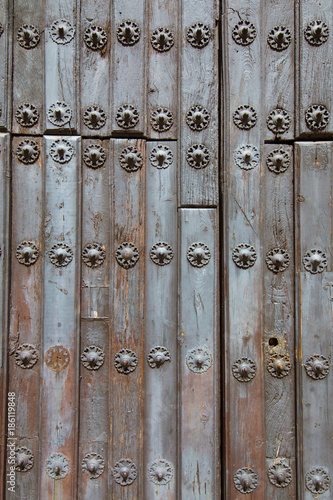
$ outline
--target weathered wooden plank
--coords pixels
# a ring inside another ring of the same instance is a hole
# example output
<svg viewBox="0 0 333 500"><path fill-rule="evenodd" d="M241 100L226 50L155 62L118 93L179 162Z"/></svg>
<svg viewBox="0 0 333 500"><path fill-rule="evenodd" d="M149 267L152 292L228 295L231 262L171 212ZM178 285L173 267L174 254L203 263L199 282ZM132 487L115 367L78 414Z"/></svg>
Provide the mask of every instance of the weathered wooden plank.
<svg viewBox="0 0 333 500"><path fill-rule="evenodd" d="M81 128L82 134L91 136L104 135L110 135L111 108L110 104L111 92L110 78L111 70L111 40L116 43L114 33L111 33L110 3L103 0L88 0L81 3L81 18L80 35L81 59L80 63L81 113ZM95 116L90 114L95 112Z"/></svg>
<svg viewBox="0 0 333 500"><path fill-rule="evenodd" d="M143 476L145 485L143 498L152 498L169 500L177 498L177 338L175 334L177 327L177 274L177 150L175 142L158 144L147 142L146 191L145 294L145 349L143 363L145 363L144 459L144 470L149 472ZM169 162L164 164L164 168L159 168L156 157L163 152L168 155ZM162 468L162 479L158 478L158 467Z"/></svg>
<svg viewBox="0 0 333 500"><path fill-rule="evenodd" d="M27 133L32 134L40 134L43 129L44 104L43 99L43 49L44 11L43 7L44 3L42 0L34 0L27 2L24 0L15 0L13 3L13 92L12 131L23 135Z"/></svg>
<svg viewBox="0 0 333 500"><path fill-rule="evenodd" d="M263 256L266 261L263 265L264 287L264 357L265 409L266 452L267 461L266 490L267 498L283 500L296 498L295 439L295 403L294 328L294 249L293 166L292 147L273 144L264 146L263 170L264 176L263 186L264 198L262 233L263 237ZM285 160L281 170L277 170L273 163L281 157ZM286 473L286 478L277 479L277 473L281 470Z"/></svg>
<svg viewBox="0 0 333 500"><path fill-rule="evenodd" d="M178 72L178 20L179 16L178 9L178 0L172 0L166 5L164 0L149 0L148 5L148 47L147 54L148 76L147 89L148 87L147 100L147 133L148 137L166 139L177 139L178 92L177 80Z"/></svg>
<svg viewBox="0 0 333 500"><path fill-rule="evenodd" d="M297 204L296 209L297 233L297 270L298 274L297 287L297 332L298 336L297 359L299 367L298 374L298 391L299 455L298 481L301 498L308 500L315 494L322 493L320 498L327 499L332 497L332 483L328 484L325 475L322 479L323 489L318 483L312 482L313 476L309 475L313 469L320 468L331 476L332 472L332 457L329 443L333 431L330 405L332 400L332 288L333 278L331 258L332 246L332 174L331 170L333 151L331 142L317 143L296 143L295 159L296 163L296 180L295 195Z"/></svg>
<svg viewBox="0 0 333 500"><path fill-rule="evenodd" d="M112 103L113 107L111 129L120 135L139 134L146 133L147 122L146 111L146 80L145 57L145 33L146 29L145 0L128 1L114 0L113 5L112 31L114 39L112 46Z"/></svg>
<svg viewBox="0 0 333 500"><path fill-rule="evenodd" d="M12 91L12 22L13 18L12 13L12 4L6 0L0 3L0 52L2 55L2 63L0 67L0 103L1 107L0 120L0 129L11 131Z"/></svg>
<svg viewBox="0 0 333 500"><path fill-rule="evenodd" d="M179 382L180 400L179 425L180 429L179 444L179 498L185 499L194 497L197 499L218 498L220 489L219 408L219 367L218 302L218 223L216 209L180 209L180 260L179 307Z"/></svg>
<svg viewBox="0 0 333 500"><path fill-rule="evenodd" d="M297 4L298 10L299 44L298 60L296 65L298 69L297 124L296 135L309 135L315 137L322 136L333 130L333 123L329 116L332 112L332 96L333 84L331 55L333 48L333 39L330 32L332 25L332 12L330 0L325 0L319 3L308 0L303 0Z"/></svg>
<svg viewBox="0 0 333 500"><path fill-rule="evenodd" d="M78 81L76 77L77 70L76 65L78 60L77 53L77 46L79 38L76 23L77 8L76 8L77 0L55 2L51 0L46 0L43 4L45 9L44 22L44 34L45 38L44 47L44 103L45 108L44 115L44 132L70 130L75 133L78 129L78 106L79 92L77 91Z"/></svg>
<svg viewBox="0 0 333 500"><path fill-rule="evenodd" d="M294 138L295 119L294 114L294 49L295 45L294 24L294 3L287 0L279 0L279 2L268 0L263 3L263 32L257 35L262 37L264 82L263 86L264 98L263 116L261 118L263 125L265 139L274 140L279 138L288 139Z"/></svg>
<svg viewBox="0 0 333 500"><path fill-rule="evenodd" d="M12 145L12 215L11 219L12 237L11 266L10 326L9 341L9 361L8 365L9 377L8 391L15 393L16 410L15 447L21 450L20 454L26 455L33 454L34 466L25 472L16 472L15 498L28 499L32 497L38 498L39 446L40 377L41 369L42 297L42 276L43 260L42 256L43 236L43 216L42 142L40 138L31 140L26 137L14 137ZM13 442L8 438L8 444ZM13 495L8 492L8 498ZM26 465L30 468L31 462Z"/></svg>
<svg viewBox="0 0 333 500"><path fill-rule="evenodd" d="M105 258L95 262L86 259L82 265L81 298L81 341L80 352L81 358L80 369L81 373L80 390L79 465L78 496L83 499L105 499L108 495L108 485L110 481L108 465L109 419L109 372L110 366L109 333L110 329L109 324L110 313L109 302L110 231L110 173L109 150L110 141L90 140L82 140L83 163L82 182L82 247L96 243L105 254ZM89 471L96 460L97 470Z"/></svg>
<svg viewBox="0 0 333 500"><path fill-rule="evenodd" d="M143 374L145 365L144 352L144 268L145 254L144 239L145 189L144 183L145 161L145 141L113 140L112 212L113 217L112 229L111 286L112 322L110 376L111 382L110 407L111 433L110 468L113 472L111 498L115 500L125 500L143 498L143 412ZM120 472L124 466L129 472L125 478Z"/></svg>
<svg viewBox="0 0 333 500"><path fill-rule="evenodd" d="M79 312L79 276L80 258L79 254L80 242L79 235L80 193L77 187L81 184L80 165L80 138L76 137L57 138L45 135L44 140L45 203L44 210L45 215L44 234L45 239L43 300L42 377L42 389L40 423L41 448L39 458L41 466L40 486L43 498L76 498L77 436L78 347ZM59 162L63 149L65 162Z"/></svg>
<svg viewBox="0 0 333 500"><path fill-rule="evenodd" d="M218 36L216 26L216 21L218 17L218 0L212 0L204 2L196 0L182 2L181 24L180 77L180 108L181 118L180 125L181 155L180 188L180 203L184 205L216 205L218 201L218 78Z"/></svg>

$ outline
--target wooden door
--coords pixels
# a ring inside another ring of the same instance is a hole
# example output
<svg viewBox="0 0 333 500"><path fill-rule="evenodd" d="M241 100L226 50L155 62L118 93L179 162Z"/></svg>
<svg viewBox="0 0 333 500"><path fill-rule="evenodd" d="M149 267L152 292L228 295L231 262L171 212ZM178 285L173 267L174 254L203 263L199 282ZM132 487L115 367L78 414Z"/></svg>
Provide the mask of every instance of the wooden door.
<svg viewBox="0 0 333 500"><path fill-rule="evenodd" d="M332 226L332 73L331 66L333 15L330 1L246 0L28 0L0 1L0 46L3 59L0 82L1 254L0 258L2 343L0 348L1 400L1 499L226 500L303 500L332 498L332 467L331 366L333 282L331 266Z"/></svg>

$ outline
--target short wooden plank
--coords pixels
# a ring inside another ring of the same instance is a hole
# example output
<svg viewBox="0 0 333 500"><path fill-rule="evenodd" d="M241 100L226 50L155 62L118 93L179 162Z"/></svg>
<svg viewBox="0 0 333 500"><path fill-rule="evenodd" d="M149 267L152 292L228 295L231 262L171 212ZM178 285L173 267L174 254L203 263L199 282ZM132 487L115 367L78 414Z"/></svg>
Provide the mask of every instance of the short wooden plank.
<svg viewBox="0 0 333 500"><path fill-rule="evenodd" d="M81 70L80 75L81 111L81 133L84 135L94 136L101 135L105 136L110 135L111 112L112 112L110 104L111 90L110 78L111 72L111 42L116 43L115 33L111 33L110 2L90 0L81 3L81 12L80 41L81 58L80 63ZM97 121L91 120L91 113L97 112Z"/></svg>
<svg viewBox="0 0 333 500"><path fill-rule="evenodd" d="M218 32L216 27L218 16L218 0L212 0L201 2L196 0L182 1L180 55L180 112L181 168L179 182L180 204L185 205L216 205L218 201L218 158L219 152L218 125ZM203 37L199 42L200 48L192 45L188 40L189 36L195 44L197 30L202 30ZM198 125L195 122L198 110L204 121ZM192 129L188 124L188 112ZM205 109L197 108L195 107L200 106Z"/></svg>
<svg viewBox="0 0 333 500"><path fill-rule="evenodd" d="M12 52L12 24L13 20L12 13L12 7L11 3L6 0L0 3L0 16L2 33L0 37L0 52L2 55L2 63L0 67L0 101L1 105L0 126L0 130L11 130L12 92L12 59L13 61Z"/></svg>
<svg viewBox="0 0 333 500"><path fill-rule="evenodd" d="M297 269L298 273L297 288L297 321L298 347L297 351L298 371L298 393L299 449L299 489L303 499L308 500L314 497L305 484L308 472L317 467L323 467L332 478L332 461L331 448L328 444L331 438L333 429L331 416L332 386L332 288L333 278L331 257L332 247L332 181L331 170L333 151L331 142L316 143L296 143L296 186L295 190L297 231ZM313 249L323 251L327 257L327 268L322 272L313 274L305 269L304 256ZM311 377L306 370L309 366L308 360L315 355L324 356L328 361L329 373L325 378L317 380ZM324 499L332 498L332 482L327 489L320 496Z"/></svg>
<svg viewBox="0 0 333 500"><path fill-rule="evenodd" d="M148 90L147 97L147 136L152 138L169 139L177 139L178 103L178 54L179 40L178 21L179 17L178 6L178 0L172 0L166 5L164 0L149 0L148 5L148 18L147 63L148 79L147 86Z"/></svg>
<svg viewBox="0 0 333 500"><path fill-rule="evenodd" d="M79 290L80 243L79 236L79 208L80 196L78 188L81 182L80 167L80 137L66 137L66 141L73 150L73 155L66 164L53 161L50 152L56 137L44 136L45 215L44 284L42 359L42 374L41 378L42 390L40 424L41 449L39 458L41 466L40 487L44 498L65 497L76 498L77 436L77 392L79 387L77 374L78 366ZM68 474L60 480L55 480L46 473L47 461L52 459L52 454L63 454L69 462ZM72 252L72 260L64 267L58 267L51 262L50 251L55 244L67 244ZM49 349L55 348L60 345L68 351L67 357L57 356L58 361L50 365L48 358Z"/></svg>
<svg viewBox="0 0 333 500"><path fill-rule="evenodd" d="M144 299L145 225L144 221L145 207L145 188L144 184L145 162L145 141L123 140L112 140L113 155L112 200L111 212L113 216L112 229L111 289L112 321L110 376L111 383L110 404L110 423L111 433L110 466L116 476L123 459L128 459L134 464L137 475L136 479L125 487L112 478L111 498L115 500L135 500L143 497L143 479L145 472L143 468L143 375L146 362L144 358ZM132 243L139 251L139 259L133 267L123 268L116 259L117 248L121 252L126 246L118 248L125 243ZM135 171L130 172L122 168L119 159L123 151L125 156L129 153L141 154L142 166ZM121 356L126 353L122 349L128 349L131 360L137 359L137 366L130 364L135 370L128 373L121 373L116 369L115 362L117 353ZM130 151L124 152L125 148L136 148Z"/></svg>
<svg viewBox="0 0 333 500"><path fill-rule="evenodd" d="M177 498L177 367L177 338L175 334L177 326L177 278L178 274L177 259L177 151L175 142L164 143L148 142L147 146L146 185L146 216L145 293L145 350L144 355L145 373L144 454L144 471L158 467L158 460L165 460L172 467L172 476L166 485L160 484L154 473L148 476L144 474L144 498L152 498L169 500ZM172 155L173 159L167 168L157 168L154 160L159 150L168 150L168 156ZM160 266L156 260L160 242L168 249L167 260L162 259ZM156 356L165 353L160 348L166 349L168 357L162 365L156 365Z"/></svg>
<svg viewBox="0 0 333 500"><path fill-rule="evenodd" d="M288 486L271 483L266 474L267 497L273 500L296 499L295 438L295 375L294 352L295 347L294 330L294 249L293 168L293 151L291 146L282 146L278 144L264 146L263 170L264 174L263 190L264 194L263 225L262 229L263 239L263 255L264 259L274 259L274 255L283 255L278 250L285 252L285 260L287 267L276 268L270 260L263 265L264 287L264 364L263 368L265 388L265 417L267 473L270 467L279 467L280 461L292 468L292 479ZM286 171L279 173L273 172L267 168L267 162L277 154L284 154L289 165ZM281 361L287 369L281 372L274 370L274 363Z"/></svg>
<svg viewBox="0 0 333 500"><path fill-rule="evenodd" d="M180 237L179 327L178 341L179 345L179 389L180 393L179 430L179 462L178 467L179 489L178 498L186 499L190 498L203 499L220 497L220 463L219 410L220 401L219 372L220 368L218 322L218 226L217 213L215 209L179 209ZM210 260L202 267L193 267L188 259L189 252L196 251L191 246L197 242L205 245L204 252L210 252ZM203 365L197 364L197 356L202 357Z"/></svg>
<svg viewBox="0 0 333 500"><path fill-rule="evenodd" d="M40 379L42 359L41 347L42 321L43 224L43 188L42 167L43 163L42 142L40 138L34 138L35 148L39 150L39 156L34 163L24 164L17 157L18 148L22 150L22 143L30 140L26 137L14 137L12 144L12 215L11 219L12 237L11 266L10 332L8 349L9 355L8 369L9 379L8 390L15 393L16 411L16 426L15 430L16 448L24 447L31 451L34 457L34 467L28 472L16 472L15 496L27 500L32 496L38 498L39 493L38 478L40 459L39 446ZM22 249L34 244L38 252L38 259L30 265L26 266L18 260L17 255L22 261ZM37 362L27 369L16 363L21 361L19 355L27 347L37 358Z"/></svg>
<svg viewBox="0 0 333 500"><path fill-rule="evenodd" d="M134 134L145 134L147 125L146 102L145 35L146 31L145 0L136 0L135 3L117 0L113 1L113 14L111 31L113 35L112 54L112 103L113 109L111 126L113 131L122 136L126 136Z"/></svg>

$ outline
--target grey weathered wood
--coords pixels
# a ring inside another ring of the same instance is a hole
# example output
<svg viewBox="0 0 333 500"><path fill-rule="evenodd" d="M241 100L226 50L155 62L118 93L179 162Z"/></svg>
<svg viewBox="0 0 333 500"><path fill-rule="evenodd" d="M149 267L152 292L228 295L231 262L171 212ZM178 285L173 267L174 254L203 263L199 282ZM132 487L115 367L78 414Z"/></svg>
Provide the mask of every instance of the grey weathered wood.
<svg viewBox="0 0 333 500"><path fill-rule="evenodd" d="M152 151L157 144L150 141L147 145L146 186L146 193L145 292L145 350L143 359L145 376L144 444L145 448L144 461L144 482L145 486L143 498L152 498L169 500L177 498L177 340L177 278L178 274L177 257L177 151L175 142L162 144L172 149L173 163L167 168L158 169L152 165L149 159ZM166 485L159 486L148 480L146 473L148 467L157 459L163 459L172 464L174 472L172 480ZM171 245L174 255L170 263L166 265L160 266L153 262L149 254L151 247L159 242L164 242ZM170 352L171 361L165 363L159 367L151 368L147 362L149 351L156 346L163 346Z"/></svg>
<svg viewBox="0 0 333 500"><path fill-rule="evenodd" d="M332 286L333 280L331 256L332 248L332 181L331 170L333 149L331 142L317 143L296 143L295 157L296 161L296 184L295 188L297 233L297 270L298 274L297 285L297 334L298 390L299 456L298 479L301 498L309 500L314 496L305 486L305 474L314 467L324 467L332 476L332 456L329 441L332 435L332 422L330 406L332 399ZM306 374L304 365L309 357L315 354L323 355L329 360L330 371L327 377L321 380L314 380ZM302 260L306 252L312 249L320 249L327 254L327 268L323 273L312 274L305 270ZM324 500L332 497L331 482L328 490L320 495Z"/></svg>
<svg viewBox="0 0 333 500"><path fill-rule="evenodd" d="M12 89L12 9L11 2L5 1L0 2L0 16L3 32L0 38L0 52L2 55L2 63L0 67L0 100L1 106L0 125L0 129L11 131Z"/></svg>
<svg viewBox="0 0 333 500"><path fill-rule="evenodd" d="M287 487L281 488L272 485L266 475L267 493L268 498L281 500L296 499L295 434L295 376L294 353L295 344L294 339L294 235L293 184L293 168L292 147L284 145L282 149L288 153L290 158L290 165L286 171L279 174L270 171L266 165L267 156L276 149L281 149L279 145L273 144L264 146L263 168L264 178L262 187L264 194L263 223L262 227L263 241L263 259L273 248L280 248L288 252L290 260L288 268L282 272L274 273L263 262L264 290L264 324L263 333L264 353L263 366L265 390L265 419L267 468L279 459L283 459L292 469L293 480ZM287 376L280 378L274 377L266 368L271 356L277 354L288 355L291 364L291 368Z"/></svg>
<svg viewBox="0 0 333 500"><path fill-rule="evenodd" d="M220 485L219 412L219 364L218 305L217 301L218 293L218 222L216 209L179 209L180 239L179 323L178 332L179 354L179 402L180 406L179 417L179 459L178 468L179 488L178 497L183 499L194 498L198 499L219 498ZM209 350L212 356L212 365L204 373L195 373L187 366L186 357L190 350L204 347ZM212 259L203 267L193 267L187 259L187 250L194 242L201 242L208 246Z"/></svg>
<svg viewBox="0 0 333 500"><path fill-rule="evenodd" d="M203 206L216 205L218 201L218 81L217 61L218 33L216 27L216 21L218 17L218 0L203 2L196 0L182 2L180 49L180 117L181 167L179 179L179 197L181 205L190 205ZM209 126L201 131L192 131L186 123L186 114L194 105L201 105L208 110L210 117ZM198 22L208 26L211 34L209 42L205 47L199 48L193 47L187 40L187 32L190 27ZM210 160L207 166L199 169L189 166L186 157L188 148L196 144L203 144L209 150Z"/></svg>
<svg viewBox="0 0 333 500"><path fill-rule="evenodd" d="M143 497L143 444L143 376L145 364L144 353L144 306L145 216L145 188L144 184L145 162L145 142L130 140L112 140L113 153L112 200L111 211L113 215L110 275L111 291L110 297L112 310L110 376L111 381L110 412L111 444L109 466L111 470L119 460L128 458L136 464L137 476L133 483L124 487L112 480L111 498L115 500L135 500ZM132 243L139 249L139 259L133 268L125 269L118 264L115 257L116 249L124 242ZM124 148L130 146L135 147L143 156L143 167L134 172L128 172L119 164L119 156ZM114 365L115 354L122 349L129 349L136 353L138 361L136 369L127 375L118 372Z"/></svg>
<svg viewBox="0 0 333 500"><path fill-rule="evenodd" d="M35 466L27 473L16 473L16 492L14 498L21 498L27 500L32 496L38 498L39 493L38 476L40 459L39 448L40 377L42 361L41 345L42 323L42 279L43 259L42 255L43 237L43 190L42 167L42 150L38 159L35 163L27 165L18 161L16 151L19 143L27 137L14 137L12 144L12 216L11 220L12 234L11 263L10 329L8 346L9 360L8 364L9 374L8 391L16 393L16 427L15 431L17 439L16 446L28 448L34 454ZM23 369L15 363L15 351L22 344L31 344L38 352L38 362L31 368ZM16 257L16 247L24 241L30 241L35 243L39 251L39 257L35 264L28 267L20 263ZM40 138L35 138L39 148L42 149L42 142ZM12 494L7 492L9 499Z"/></svg>
<svg viewBox="0 0 333 500"><path fill-rule="evenodd" d="M80 205L80 192L78 188L81 182L80 168L81 140L77 137L66 138L74 150L73 157L65 164L56 163L49 154L49 149L56 137L44 136L44 177L45 201L44 212L45 216L44 229L45 244L44 249L43 320L42 354L41 358L42 374L40 428L41 447L39 456L40 470L40 491L43 498L74 498L76 494L77 432L77 396L78 386L77 382L78 358L79 307L80 230L79 223ZM45 473L46 462L53 453L62 453L69 459L70 469L67 476L61 480L54 480ZM70 357L68 366L58 371L51 370L45 363L45 354L49 348L59 345L65 347L69 352ZM68 244L73 252L73 260L65 267L56 267L50 262L49 253L53 245L62 242Z"/></svg>

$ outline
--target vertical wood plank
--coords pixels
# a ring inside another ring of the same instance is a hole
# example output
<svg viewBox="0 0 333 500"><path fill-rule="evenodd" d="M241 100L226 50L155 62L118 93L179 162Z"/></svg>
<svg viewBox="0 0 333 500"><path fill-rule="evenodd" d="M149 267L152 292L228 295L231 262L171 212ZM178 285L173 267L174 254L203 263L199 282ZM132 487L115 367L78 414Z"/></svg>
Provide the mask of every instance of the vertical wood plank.
<svg viewBox="0 0 333 500"><path fill-rule="evenodd" d="M332 456L329 442L333 431L330 405L332 400L332 288L333 278L331 257L332 247L332 166L333 152L331 142L316 143L296 143L295 159L296 165L296 177L295 196L296 200L297 242L297 326L298 339L297 359L299 368L298 373L298 392L299 450L299 490L300 498L310 500L317 493L325 500L332 497L332 482L328 483L323 476L323 489L316 490L310 474L313 469L322 468L332 479ZM323 261L317 268L312 266L311 256L318 250L327 255L327 266ZM314 363L317 363L319 367L317 372ZM305 258L309 251L309 258Z"/></svg>
<svg viewBox="0 0 333 500"><path fill-rule="evenodd" d="M180 231L179 336L179 352L180 428L179 469L178 473L180 491L178 497L184 499L196 497L196 499L217 498L220 490L219 411L219 348L217 299L218 295L217 277L218 273L218 223L216 209L180 209L179 217Z"/></svg>
<svg viewBox="0 0 333 500"><path fill-rule="evenodd" d="M42 251L43 241L43 186L42 171L43 167L42 142L40 138L35 138L33 143L26 137L14 137L12 145L12 216L11 222L12 232L11 273L10 323L9 343L8 347L9 357L8 369L9 373L9 381L8 390L15 393L16 410L15 447L22 454L28 456L32 452L34 466L25 472L16 471L15 495L7 492L9 498L21 498L27 500L32 497L39 498L38 471L40 462L39 447L40 378L42 361L41 344L42 320L42 283L43 261ZM19 160L27 142L37 151L34 162L27 164ZM34 249L30 260L24 250L29 248ZM13 442L8 438L8 444ZM28 354L25 358L25 350Z"/></svg>
<svg viewBox="0 0 333 500"><path fill-rule="evenodd" d="M145 263L145 349L143 362L145 374L144 453L144 498L152 498L169 500L177 498L177 364L177 274L177 150L175 142L157 144L150 141L147 145L146 186L146 246ZM167 168L156 168L156 156L165 149L172 160ZM162 479L158 478L159 468L162 468ZM161 365L157 360L158 355L162 357Z"/></svg>
<svg viewBox="0 0 333 500"><path fill-rule="evenodd" d="M181 154L180 189L180 201L182 205L216 205L218 201L218 72L218 33L216 27L218 16L218 0L212 0L204 2L196 0L182 1L181 26L180 73L180 127Z"/></svg>
<svg viewBox="0 0 333 500"><path fill-rule="evenodd" d="M44 498L76 498L77 436L78 344L79 314L79 280L80 258L79 254L80 242L79 211L81 174L80 176L81 140L76 137L56 139L50 136L44 136L45 178L45 230L43 327L42 350L42 375L41 382L42 392L40 422L41 449L40 454L41 474L40 478L41 490ZM55 140L66 141L63 146L71 157L61 164L51 156ZM67 254L68 260L53 260L68 264L60 267L51 261L52 250L57 253L56 244L62 245ZM55 480L60 474L61 480Z"/></svg>
<svg viewBox="0 0 333 500"><path fill-rule="evenodd" d="M0 52L2 55L2 63L0 67L0 102L1 106L0 123L0 129L9 131L11 130L12 104L12 59L13 61L12 52L12 25L13 19L12 4L6 0L1 2L0 7L0 22L1 26L0 28L1 32L0 39Z"/></svg>
<svg viewBox="0 0 333 500"><path fill-rule="evenodd" d="M113 140L111 144L113 149L112 212L113 216L112 231L112 242L111 295L112 313L110 377L112 386L110 400L111 438L110 465L113 475L111 498L115 500L133 500L143 497L143 413L143 374L145 362L144 357L144 270L145 254L144 239L145 189L144 183L145 163L145 141ZM138 169L133 171L125 170L127 154L136 156ZM129 473L125 478L120 474L123 468L128 469Z"/></svg>

